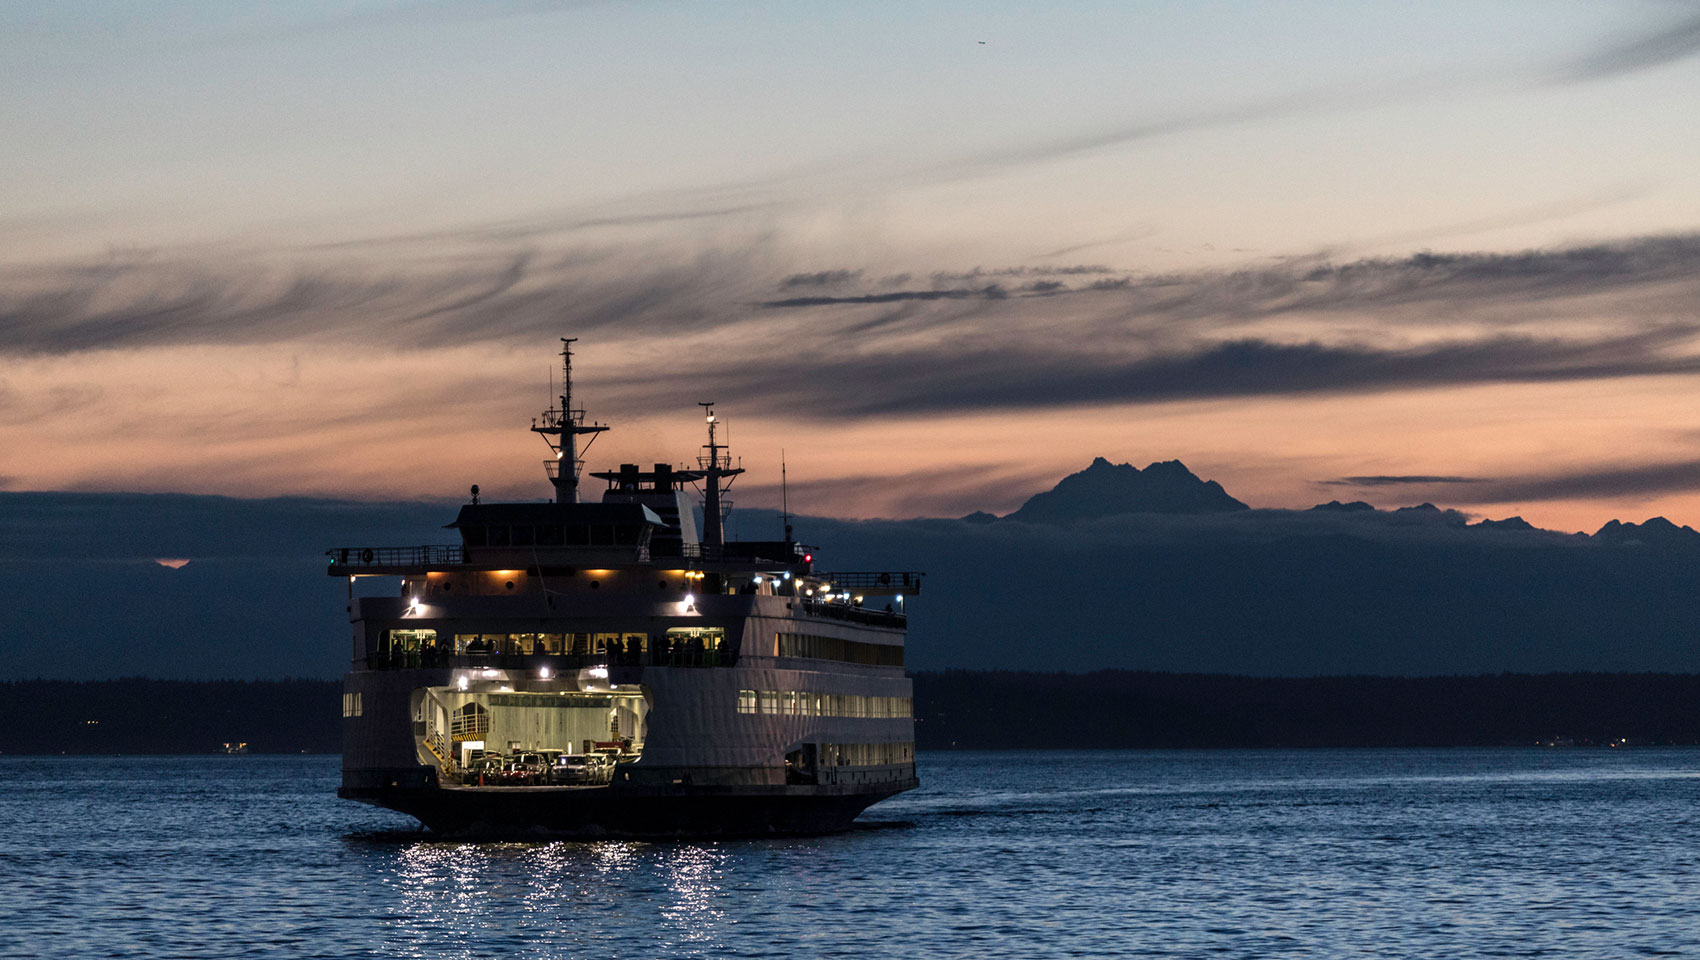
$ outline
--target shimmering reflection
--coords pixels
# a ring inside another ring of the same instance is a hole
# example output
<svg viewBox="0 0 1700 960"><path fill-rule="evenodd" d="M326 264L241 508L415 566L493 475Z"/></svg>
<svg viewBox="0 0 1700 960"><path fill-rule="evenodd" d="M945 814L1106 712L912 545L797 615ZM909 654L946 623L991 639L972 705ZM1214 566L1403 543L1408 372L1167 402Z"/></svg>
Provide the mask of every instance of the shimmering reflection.
<svg viewBox="0 0 1700 960"><path fill-rule="evenodd" d="M864 820L901 825L812 839L715 843L469 843L432 840L399 815L335 800L336 758L0 758L0 957L812 957L1150 957L1635 956L1700 953L1700 751L1535 751L1531 750L922 754L923 788L876 807Z"/></svg>
<svg viewBox="0 0 1700 960"><path fill-rule="evenodd" d="M715 846L610 842L487 843L412 842L396 846L392 868L380 876L400 909L383 917L385 950L404 956L440 955L445 945L470 953L492 946L543 952L672 945L711 953L719 948L727 911L721 901L727 852Z"/></svg>
<svg viewBox="0 0 1700 960"><path fill-rule="evenodd" d="M667 851L661 863L667 874L669 897L661 911L667 929L673 931L675 942L704 946L717 943L724 912L717 901L721 891L720 872L725 861L725 854L717 849L695 846L686 846Z"/></svg>

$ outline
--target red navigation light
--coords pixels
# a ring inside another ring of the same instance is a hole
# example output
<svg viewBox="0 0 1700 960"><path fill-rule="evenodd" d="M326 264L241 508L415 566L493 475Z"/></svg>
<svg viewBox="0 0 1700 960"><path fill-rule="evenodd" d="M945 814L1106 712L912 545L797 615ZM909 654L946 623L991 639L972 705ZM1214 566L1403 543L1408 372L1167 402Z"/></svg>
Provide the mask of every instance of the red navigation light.
<svg viewBox="0 0 1700 960"><path fill-rule="evenodd" d="M805 553L803 557L805 562L812 562L813 558L812 554Z"/></svg>

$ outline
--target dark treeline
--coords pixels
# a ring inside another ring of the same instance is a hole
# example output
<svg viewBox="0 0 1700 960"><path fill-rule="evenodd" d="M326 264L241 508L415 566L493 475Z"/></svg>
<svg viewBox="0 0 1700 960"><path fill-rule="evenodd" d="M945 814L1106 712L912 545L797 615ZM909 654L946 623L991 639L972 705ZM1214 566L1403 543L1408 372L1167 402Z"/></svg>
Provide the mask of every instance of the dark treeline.
<svg viewBox="0 0 1700 960"><path fill-rule="evenodd" d="M340 753L341 682L316 680L238 681L175 681L129 678L106 681L67 681L41 680L0 683L0 709L9 719L5 734L0 737L0 752L16 754L202 754L218 752L226 741L246 741L252 753Z"/></svg>
<svg viewBox="0 0 1700 960"><path fill-rule="evenodd" d="M1522 674L1415 678L1375 677L1263 678L1221 675L1110 671L1079 674L988 671L921 672L914 676L917 744L922 749L1488 746L1562 740L1597 745L1621 738L1640 744L1700 744L1700 674ZM341 683L334 681L166 681L135 678L109 681L25 681L0 683L0 708L9 719L0 754L187 754L217 752L224 741L246 741L254 753L339 752Z"/></svg>
<svg viewBox="0 0 1700 960"><path fill-rule="evenodd" d="M1365 676L1289 678L1113 671L1080 674L968 671L917 674L914 687L918 745L924 748L1088 748L1481 746L1531 744L1562 739L1581 744L1602 744L1622 737L1639 744L1700 744L1700 675L1583 673L1410 678Z"/></svg>

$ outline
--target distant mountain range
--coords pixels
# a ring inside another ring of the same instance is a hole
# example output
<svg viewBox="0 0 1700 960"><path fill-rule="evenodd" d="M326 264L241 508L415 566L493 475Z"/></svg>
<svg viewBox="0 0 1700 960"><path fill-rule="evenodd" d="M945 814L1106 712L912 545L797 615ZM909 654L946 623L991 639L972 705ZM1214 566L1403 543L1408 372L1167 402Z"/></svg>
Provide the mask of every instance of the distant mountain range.
<svg viewBox="0 0 1700 960"><path fill-rule="evenodd" d="M1066 527L1123 515L1195 515L1236 513L1253 509L1228 493L1218 482L1202 480L1179 460L1154 462L1142 470L1127 463L1115 464L1099 456L1085 469L1062 478L1052 489L1033 495L1017 510L1001 517L979 511L961 518L971 524L1010 521ZM1435 524L1491 531L1553 535L1517 516L1471 522L1466 515L1427 503L1383 511L1364 501L1331 501L1311 507L1302 513L1385 516L1412 523ZM1600 543L1623 546L1636 545L1700 550L1700 532L1656 516L1639 524L1612 519L1593 534L1573 535ZM1295 511L1267 510L1258 513L1291 514Z"/></svg>
<svg viewBox="0 0 1700 960"><path fill-rule="evenodd" d="M1613 520L1590 535L1541 530L1516 517L1481 520L1427 503L1393 510L1336 500L1303 510L1251 508L1174 460L1139 469L1099 458L1007 515L868 521L796 516L794 525L825 571L924 570L925 590L912 599L909 668L1048 671L1113 669L1268 676L1473 674L1571 671L1700 673L1699 532L1657 517L1634 524ZM438 544L457 503L364 503L303 498L259 500L172 494L0 492L0 567L30 581L0 602L0 678L225 677L336 677L348 663L347 581L325 575L325 550L335 545ZM774 511L740 509L731 519L734 534L778 529ZM396 590L396 584L373 580L354 585L355 592Z"/></svg>

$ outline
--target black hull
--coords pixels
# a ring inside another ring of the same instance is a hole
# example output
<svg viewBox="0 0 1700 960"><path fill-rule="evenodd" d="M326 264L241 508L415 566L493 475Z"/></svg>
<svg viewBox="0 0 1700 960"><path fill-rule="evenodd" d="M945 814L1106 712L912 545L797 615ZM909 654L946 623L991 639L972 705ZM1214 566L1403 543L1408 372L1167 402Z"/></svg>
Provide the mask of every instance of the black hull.
<svg viewBox="0 0 1700 960"><path fill-rule="evenodd" d="M412 815L433 832L456 836L670 839L816 835L846 831L858 814L874 803L917 785L914 779L851 792L819 787L719 788L676 787L664 791L608 787L594 788L502 787L498 788L414 787L342 787L339 796Z"/></svg>

